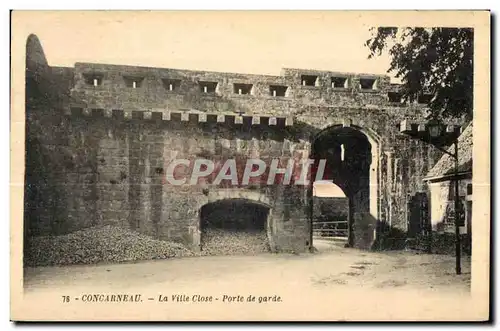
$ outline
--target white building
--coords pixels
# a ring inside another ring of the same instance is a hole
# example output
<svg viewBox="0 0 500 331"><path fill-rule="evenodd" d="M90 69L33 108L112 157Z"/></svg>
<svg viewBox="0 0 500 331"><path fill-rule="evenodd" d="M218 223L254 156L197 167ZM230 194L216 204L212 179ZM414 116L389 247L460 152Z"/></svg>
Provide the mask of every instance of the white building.
<svg viewBox="0 0 500 331"><path fill-rule="evenodd" d="M444 244L447 246L454 240L448 240L455 231L454 208L454 198L455 192L454 183L455 177L454 158L446 153L435 165L429 172L424 179L428 184L429 190L429 201L430 219L434 238L432 242L442 241L440 247ZM472 175L472 122L464 130L458 139L458 166L459 194L460 200L465 208L465 225L459 229L463 237L464 251L470 252L470 248L472 209L472 194L473 190ZM454 146L450 146L449 152L454 154ZM443 247L445 250L452 247Z"/></svg>

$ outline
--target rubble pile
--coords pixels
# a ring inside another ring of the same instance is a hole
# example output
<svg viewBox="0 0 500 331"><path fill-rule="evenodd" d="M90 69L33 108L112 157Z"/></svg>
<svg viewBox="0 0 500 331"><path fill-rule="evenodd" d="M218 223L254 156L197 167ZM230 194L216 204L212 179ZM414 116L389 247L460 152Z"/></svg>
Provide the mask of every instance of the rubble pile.
<svg viewBox="0 0 500 331"><path fill-rule="evenodd" d="M249 230L243 231L223 229L207 229L203 231L201 239L202 255L251 255L269 252L270 250L266 232L262 230Z"/></svg>
<svg viewBox="0 0 500 331"><path fill-rule="evenodd" d="M108 226L88 228L64 235L56 236L40 236L29 238L25 253L25 262L27 266L38 266L80 264L93 264L101 262L125 262L156 259L165 259L174 257L193 256L192 252L180 244L155 239L139 233L118 227Z"/></svg>

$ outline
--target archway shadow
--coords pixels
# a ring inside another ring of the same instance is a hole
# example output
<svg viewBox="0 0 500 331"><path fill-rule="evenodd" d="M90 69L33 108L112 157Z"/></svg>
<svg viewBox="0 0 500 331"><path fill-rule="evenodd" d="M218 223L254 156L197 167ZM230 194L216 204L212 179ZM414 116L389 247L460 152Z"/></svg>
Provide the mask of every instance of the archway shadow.
<svg viewBox="0 0 500 331"><path fill-rule="evenodd" d="M406 232L392 226L386 222L380 221L376 221L376 236L371 248L373 250L400 250L406 248L407 242L407 234Z"/></svg>

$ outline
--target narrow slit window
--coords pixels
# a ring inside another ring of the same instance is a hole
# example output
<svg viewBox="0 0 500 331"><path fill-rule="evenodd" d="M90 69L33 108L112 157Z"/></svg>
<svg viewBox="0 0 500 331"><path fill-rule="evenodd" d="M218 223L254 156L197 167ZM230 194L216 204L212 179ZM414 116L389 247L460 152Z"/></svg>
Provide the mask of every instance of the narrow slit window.
<svg viewBox="0 0 500 331"><path fill-rule="evenodd" d="M202 81L204 82L199 82L200 90L203 93L216 93L217 87L218 87L218 83L216 82L212 82Z"/></svg>
<svg viewBox="0 0 500 331"><path fill-rule="evenodd" d="M163 84L164 88L168 91L175 91L179 89L181 81L180 79L162 79Z"/></svg>
<svg viewBox="0 0 500 331"><path fill-rule="evenodd" d="M334 88L347 88L347 83L348 81L346 77L332 77L331 82L331 87Z"/></svg>
<svg viewBox="0 0 500 331"><path fill-rule="evenodd" d="M270 95L274 97L285 97L287 94L288 87L287 86L275 85L271 85L270 88Z"/></svg>
<svg viewBox="0 0 500 331"><path fill-rule="evenodd" d="M143 85L142 84L144 78L140 77L124 77L125 82L126 86L127 87L135 89L139 88Z"/></svg>
<svg viewBox="0 0 500 331"><path fill-rule="evenodd" d="M360 88L363 90L372 90L376 89L376 79L370 78L361 78L359 82L360 82Z"/></svg>
<svg viewBox="0 0 500 331"><path fill-rule="evenodd" d="M317 86L318 84L318 76L314 75L302 75L301 78L301 82L302 86Z"/></svg>
<svg viewBox="0 0 500 331"><path fill-rule="evenodd" d="M341 150L341 161L344 161L345 157L345 149L344 144L341 144L340 148Z"/></svg>
<svg viewBox="0 0 500 331"><path fill-rule="evenodd" d="M89 85L96 87L102 85L103 79L103 75L101 74L84 74L84 79L86 84Z"/></svg>

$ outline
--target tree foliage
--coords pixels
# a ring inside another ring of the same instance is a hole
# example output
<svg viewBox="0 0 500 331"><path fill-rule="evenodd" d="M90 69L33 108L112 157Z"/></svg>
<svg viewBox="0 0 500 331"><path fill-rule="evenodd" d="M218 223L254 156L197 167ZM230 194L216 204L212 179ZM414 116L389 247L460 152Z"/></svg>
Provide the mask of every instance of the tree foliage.
<svg viewBox="0 0 500 331"><path fill-rule="evenodd" d="M369 58L377 57L387 50L391 60L388 72L393 74L402 81L401 93L404 101L413 101L423 94L429 94L433 97L429 103L430 118L464 118L471 120L473 109L473 28L410 28L380 27L371 29L372 36L365 44L370 51Z"/></svg>

